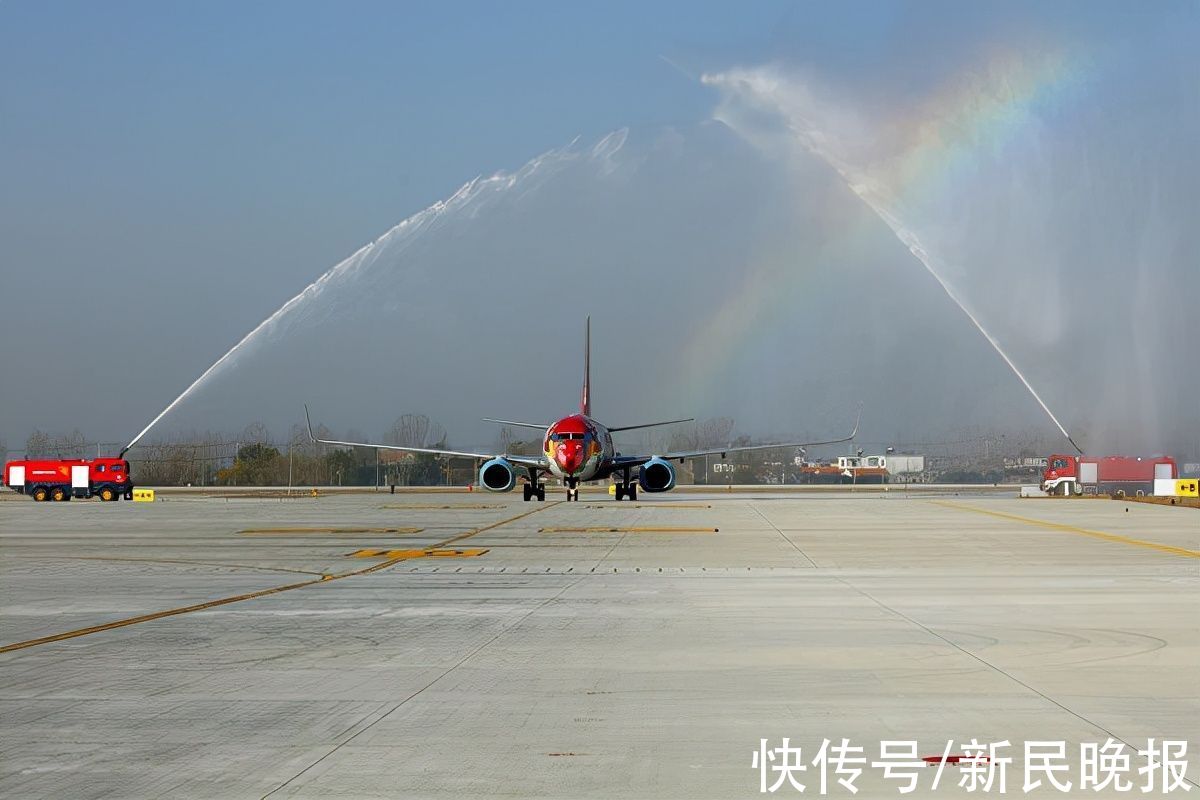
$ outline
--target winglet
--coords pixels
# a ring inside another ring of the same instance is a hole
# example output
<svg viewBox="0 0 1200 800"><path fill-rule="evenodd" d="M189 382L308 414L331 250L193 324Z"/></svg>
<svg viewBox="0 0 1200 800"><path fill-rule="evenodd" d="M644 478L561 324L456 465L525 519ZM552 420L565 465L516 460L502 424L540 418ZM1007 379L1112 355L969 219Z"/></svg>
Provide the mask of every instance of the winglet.
<svg viewBox="0 0 1200 800"><path fill-rule="evenodd" d="M307 432L311 442L315 443L318 441L314 435L310 420L308 406L304 404Z"/></svg>
<svg viewBox="0 0 1200 800"><path fill-rule="evenodd" d="M863 407L863 401L860 401L855 424L853 430L847 439L853 440L857 434L861 418Z"/></svg>

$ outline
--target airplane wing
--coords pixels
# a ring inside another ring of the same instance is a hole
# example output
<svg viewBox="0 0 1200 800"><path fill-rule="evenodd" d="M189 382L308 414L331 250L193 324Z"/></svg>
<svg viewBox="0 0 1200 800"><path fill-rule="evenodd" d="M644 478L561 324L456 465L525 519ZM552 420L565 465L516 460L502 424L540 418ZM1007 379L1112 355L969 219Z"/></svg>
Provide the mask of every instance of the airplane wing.
<svg viewBox="0 0 1200 800"><path fill-rule="evenodd" d="M307 407L305 405L306 423L310 440L319 443L340 446L359 447L425 454L446 457L461 457L488 460L498 457L502 457L515 464L528 467L548 468L548 462L544 456L534 456L488 453L438 449L364 442L356 442L321 439L316 437L312 429Z"/></svg>
<svg viewBox="0 0 1200 800"><path fill-rule="evenodd" d="M610 433L630 430L641 429L652 427L663 426L679 423L694 421L694 418L682 419L633 425L614 427L608 427Z"/></svg>
<svg viewBox="0 0 1200 800"><path fill-rule="evenodd" d="M785 448L808 447L841 443L851 441L857 434L861 412L861 407L853 429L847 436L831 440L802 442L788 442L741 446L732 446L660 453L655 456L619 456L614 460L617 468L639 466L655 457L667 460L682 460L710 455L718 455L723 458L730 453Z"/></svg>
<svg viewBox="0 0 1200 800"><path fill-rule="evenodd" d="M506 420L491 418L481 418L485 421L511 426L539 429L544 432L551 426L547 424L523 422L519 421Z"/></svg>

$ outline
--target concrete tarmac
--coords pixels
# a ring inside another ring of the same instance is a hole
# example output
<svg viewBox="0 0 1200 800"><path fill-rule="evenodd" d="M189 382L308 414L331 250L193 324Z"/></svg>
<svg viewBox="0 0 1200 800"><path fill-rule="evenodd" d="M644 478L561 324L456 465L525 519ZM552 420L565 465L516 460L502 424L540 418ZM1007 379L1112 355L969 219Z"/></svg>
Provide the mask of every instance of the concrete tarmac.
<svg viewBox="0 0 1200 800"><path fill-rule="evenodd" d="M1126 745L1136 794L1148 738L1188 741L1186 781L1200 782L1200 517L1196 510L1095 500L1021 500L993 495L874 493L667 494L619 504L601 493L563 504L552 488L545 503L522 503L520 496L458 493L336 495L290 499L165 494L154 504L0 502L0 797L346 797L724 798L757 796L781 779L774 796L819 795L823 740L864 748L853 796L826 760L827 796L898 797L904 784L877 767L881 740L916 741L916 755L958 754L969 741L1011 743L996 752L1010 794L1024 794L1025 742L1062 742L1073 795L1118 796L1116 788L1081 791L1081 743ZM966 796L962 766L918 768L915 797ZM781 771L782 751L764 772L753 766L761 748L781 748L786 736L806 770ZM1035 796L1066 796L1042 774Z"/></svg>

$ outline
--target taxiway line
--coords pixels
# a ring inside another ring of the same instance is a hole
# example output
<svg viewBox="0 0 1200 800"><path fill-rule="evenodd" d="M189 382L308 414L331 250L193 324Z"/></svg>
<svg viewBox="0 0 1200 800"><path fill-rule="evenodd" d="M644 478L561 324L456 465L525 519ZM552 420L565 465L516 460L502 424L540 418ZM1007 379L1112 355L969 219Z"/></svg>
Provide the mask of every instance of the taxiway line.
<svg viewBox="0 0 1200 800"><path fill-rule="evenodd" d="M950 501L933 500L929 502L936 505L957 510L976 513L1047 529L1073 533L1112 542L1141 547L1188 558L1200 558L1200 551L1158 543L1060 523L1056 523L1002 512L983 509Z"/></svg>
<svg viewBox="0 0 1200 800"><path fill-rule="evenodd" d="M0 654L16 651L45 644L62 641L130 626L267 596L346 578L374 573L410 559L422 557L423 553L419 555L405 554L368 567L335 574L324 574L314 579L208 601L187 606L155 612L5 645L0 647ZM516 521L552 507L558 503L549 503L512 517L455 536L433 545L428 549L441 548L452 542L462 540Z"/></svg>
<svg viewBox="0 0 1200 800"><path fill-rule="evenodd" d="M0 653L6 653L31 647L70 639L169 617L279 593L315 584L334 580L334 575L325 577L210 601L202 603L138 616L15 643L0 647Z"/></svg>

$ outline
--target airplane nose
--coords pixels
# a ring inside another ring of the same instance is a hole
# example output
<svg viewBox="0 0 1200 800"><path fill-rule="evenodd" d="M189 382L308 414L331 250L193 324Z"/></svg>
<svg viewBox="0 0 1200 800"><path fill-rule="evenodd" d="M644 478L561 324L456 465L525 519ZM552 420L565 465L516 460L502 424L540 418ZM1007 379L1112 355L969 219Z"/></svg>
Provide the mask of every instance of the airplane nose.
<svg viewBox="0 0 1200 800"><path fill-rule="evenodd" d="M583 449L581 443L574 443L570 446L561 448L558 454L558 461L560 466L566 473L570 474L578 471L582 464L583 460Z"/></svg>

